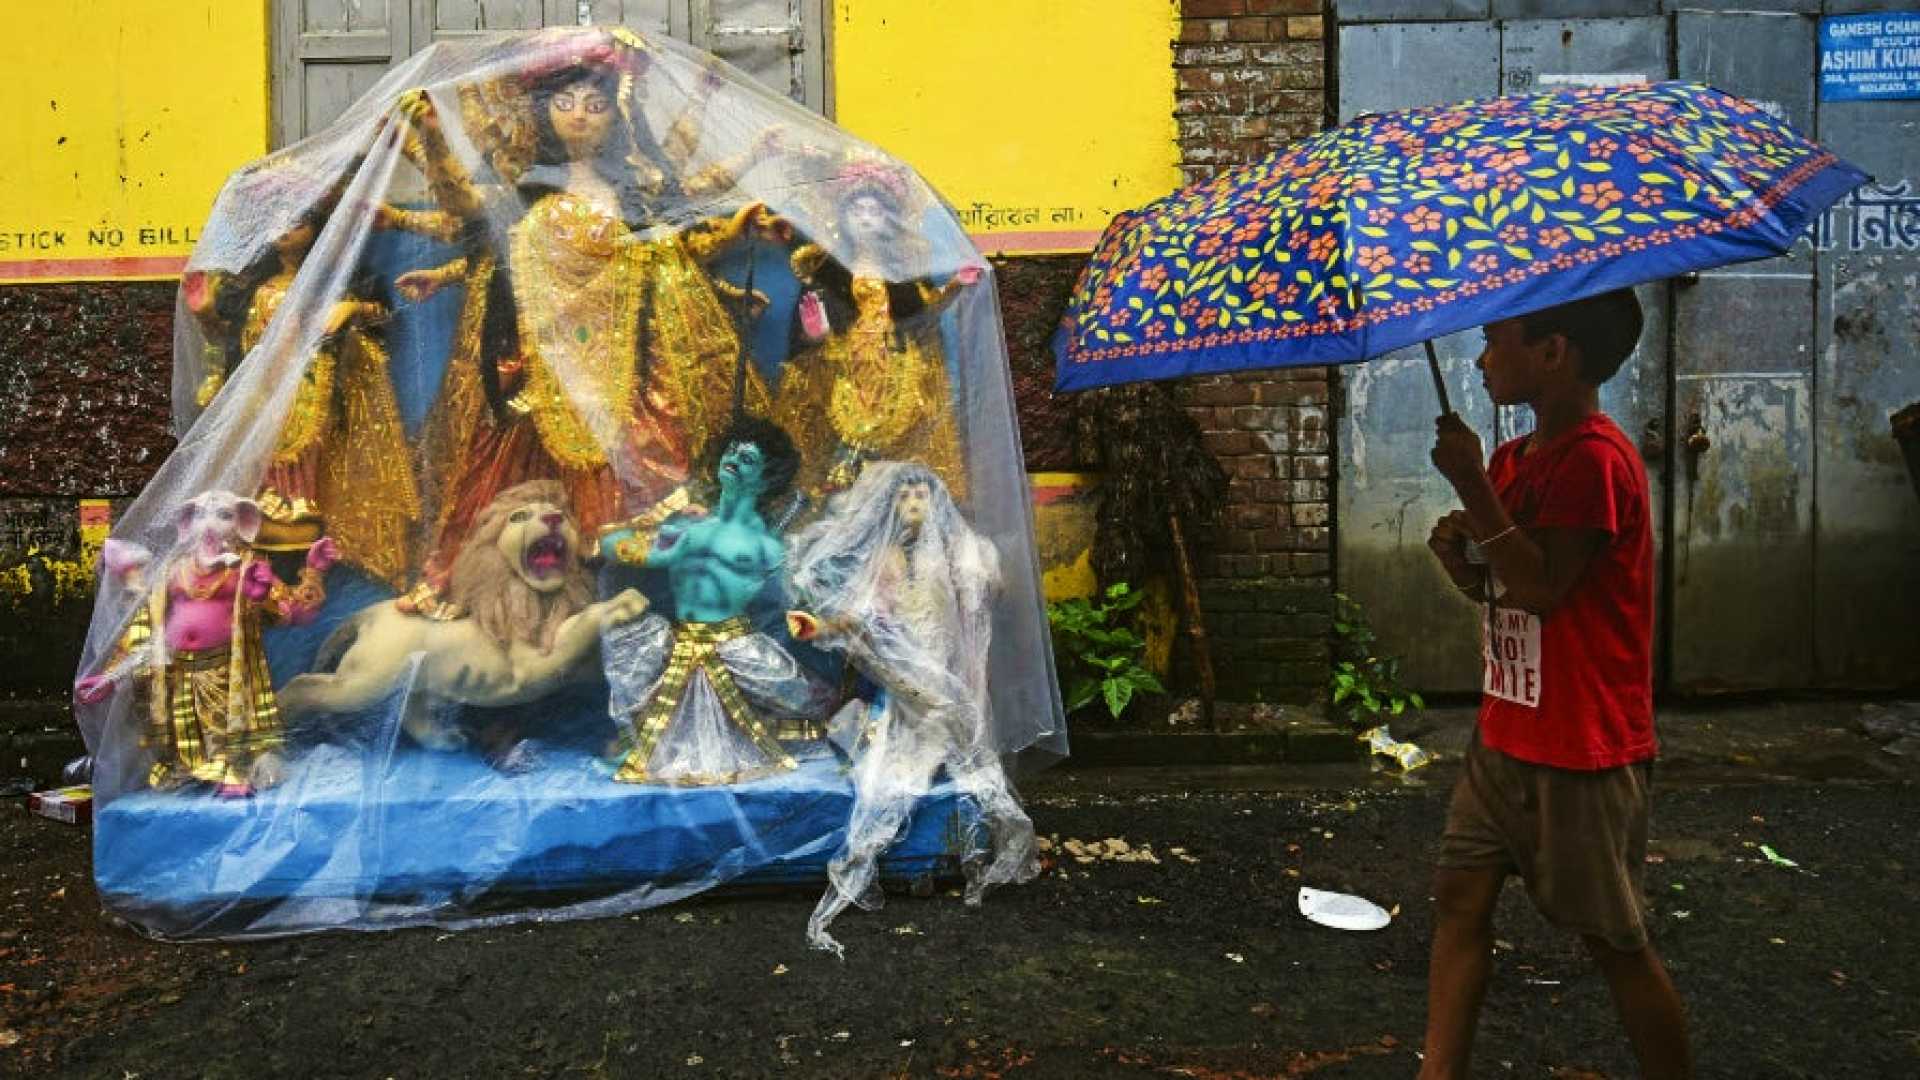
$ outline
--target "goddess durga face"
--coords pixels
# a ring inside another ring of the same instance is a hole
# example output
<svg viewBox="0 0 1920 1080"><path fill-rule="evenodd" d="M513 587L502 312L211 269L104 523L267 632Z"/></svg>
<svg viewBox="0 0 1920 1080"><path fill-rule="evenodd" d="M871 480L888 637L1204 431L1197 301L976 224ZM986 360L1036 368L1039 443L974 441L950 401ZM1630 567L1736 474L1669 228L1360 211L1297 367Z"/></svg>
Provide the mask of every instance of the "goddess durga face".
<svg viewBox="0 0 1920 1080"><path fill-rule="evenodd" d="M562 86L547 100L547 116L553 131L566 150L569 158L576 161L591 160L599 155L611 131L615 118L613 99L597 80L583 78Z"/></svg>
<svg viewBox="0 0 1920 1080"><path fill-rule="evenodd" d="M879 249L895 230L894 209L879 196L870 192L863 192L852 197L843 208L842 219L847 239L858 251Z"/></svg>

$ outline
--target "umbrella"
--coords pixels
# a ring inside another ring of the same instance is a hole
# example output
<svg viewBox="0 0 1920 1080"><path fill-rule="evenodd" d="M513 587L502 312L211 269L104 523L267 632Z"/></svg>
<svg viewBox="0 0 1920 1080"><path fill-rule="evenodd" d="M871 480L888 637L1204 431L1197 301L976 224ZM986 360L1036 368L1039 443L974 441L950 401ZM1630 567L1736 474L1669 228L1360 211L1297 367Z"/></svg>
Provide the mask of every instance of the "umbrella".
<svg viewBox="0 0 1920 1080"><path fill-rule="evenodd" d="M1054 342L1060 391L1208 373L1365 360L1417 342L1644 281L1783 253L1818 214L1868 177L1756 105L1706 86L1671 82L1640 86L1574 89L1364 116L1114 219L1079 281Z"/></svg>

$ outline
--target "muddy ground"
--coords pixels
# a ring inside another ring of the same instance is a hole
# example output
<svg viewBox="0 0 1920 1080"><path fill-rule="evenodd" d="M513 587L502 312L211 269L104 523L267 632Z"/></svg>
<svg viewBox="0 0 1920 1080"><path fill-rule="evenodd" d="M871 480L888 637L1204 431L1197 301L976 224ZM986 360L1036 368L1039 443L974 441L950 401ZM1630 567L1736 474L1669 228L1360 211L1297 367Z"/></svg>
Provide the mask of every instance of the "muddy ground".
<svg viewBox="0 0 1920 1080"><path fill-rule="evenodd" d="M968 910L955 895L893 896L885 910L842 917L846 962L807 949L801 936L814 894L790 891L710 898L618 919L462 932L339 933L250 944L173 945L147 941L103 919L90 884L87 832L0 808L0 1074L85 1077L292 1076L969 1077L1407 1077L1417 1068L1429 927L1426 880L1450 774L1443 763L1415 787L1342 767L1050 773L1031 786L1031 810L1043 834L1088 842L1119 838L1158 862L1062 857L1035 883L992 894L983 910ZM1879 1077L1920 1075L1920 888L1920 786L1836 729L1833 754L1811 777L1718 747L1659 775L1649 888L1657 911L1656 939L1691 1010L1702 1075L1718 1077ZM1481 1076L1632 1076L1630 1059L1601 983L1570 940L1540 922L1514 887L1501 910L1496 970L1476 1056ZM1294 909L1299 884L1359 892L1398 912L1386 931L1352 935L1308 924ZM1759 844L1800 865L1771 864Z"/></svg>

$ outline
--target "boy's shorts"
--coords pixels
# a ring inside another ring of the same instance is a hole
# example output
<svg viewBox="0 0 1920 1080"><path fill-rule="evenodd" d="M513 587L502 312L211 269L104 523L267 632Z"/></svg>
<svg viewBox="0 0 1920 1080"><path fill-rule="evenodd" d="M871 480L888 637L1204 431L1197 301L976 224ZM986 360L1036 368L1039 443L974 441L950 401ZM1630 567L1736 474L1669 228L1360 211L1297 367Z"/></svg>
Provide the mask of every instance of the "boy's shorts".
<svg viewBox="0 0 1920 1080"><path fill-rule="evenodd" d="M1635 951L1647 945L1647 907L1642 890L1650 804L1650 762L1588 772L1531 764L1482 746L1476 733L1451 800L1438 862L1441 869L1501 869L1521 876L1537 909L1555 926L1600 939L1619 951Z"/></svg>

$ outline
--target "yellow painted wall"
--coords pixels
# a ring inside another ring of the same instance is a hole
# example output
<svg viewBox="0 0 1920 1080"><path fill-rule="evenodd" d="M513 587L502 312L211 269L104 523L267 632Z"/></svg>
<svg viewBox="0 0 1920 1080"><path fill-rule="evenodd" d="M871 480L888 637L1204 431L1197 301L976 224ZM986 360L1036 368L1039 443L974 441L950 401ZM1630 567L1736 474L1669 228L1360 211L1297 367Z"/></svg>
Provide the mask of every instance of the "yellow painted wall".
<svg viewBox="0 0 1920 1080"><path fill-rule="evenodd" d="M0 241L0 282L176 276L221 184L236 164L263 155L269 138L267 4L262 0L12 0L0 33Z"/></svg>
<svg viewBox="0 0 1920 1080"><path fill-rule="evenodd" d="M1171 41L1178 35L1177 5L1167 0L832 0L833 66L836 121L915 167L959 210L968 229L987 252L1088 251L1114 213L1157 198L1179 185Z"/></svg>

